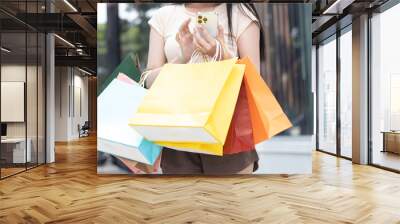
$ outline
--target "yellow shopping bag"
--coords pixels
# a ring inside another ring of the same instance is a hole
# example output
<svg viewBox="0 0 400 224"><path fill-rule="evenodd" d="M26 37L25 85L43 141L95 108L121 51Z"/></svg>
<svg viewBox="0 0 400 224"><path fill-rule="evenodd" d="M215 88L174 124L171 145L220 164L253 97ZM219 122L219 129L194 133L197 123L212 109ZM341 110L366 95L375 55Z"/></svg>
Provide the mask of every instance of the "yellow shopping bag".
<svg viewBox="0 0 400 224"><path fill-rule="evenodd" d="M223 151L223 145L225 141L234 110L244 73L245 65L236 64L236 58L217 62L211 62L196 64L168 64L164 65L155 81L140 105L138 111L134 115L129 124L139 133L147 139L153 141L157 144L181 150L217 155L222 155ZM208 144L209 147L196 148L200 144ZM186 147L181 148L182 144Z"/></svg>

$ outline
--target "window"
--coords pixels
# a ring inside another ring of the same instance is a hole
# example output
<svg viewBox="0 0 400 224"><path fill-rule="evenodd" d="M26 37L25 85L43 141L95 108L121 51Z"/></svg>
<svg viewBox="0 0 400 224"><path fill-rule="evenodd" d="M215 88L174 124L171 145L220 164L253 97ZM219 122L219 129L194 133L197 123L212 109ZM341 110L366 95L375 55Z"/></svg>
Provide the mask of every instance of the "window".
<svg viewBox="0 0 400 224"><path fill-rule="evenodd" d="M318 149L324 151L332 153L336 153L336 41L334 36L325 43L321 44L318 49L318 97L318 134Z"/></svg>
<svg viewBox="0 0 400 224"><path fill-rule="evenodd" d="M4 178L11 175L18 173L45 163L45 70L44 68L46 55L45 48L45 34L25 24L12 16L1 12L0 17L8 22L0 23L0 42L1 52L0 63L1 117L2 137L0 147L0 178ZM27 2L25 1L1 1L0 7L19 8L22 17L25 12L30 13L40 13L43 9L44 1Z"/></svg>
<svg viewBox="0 0 400 224"><path fill-rule="evenodd" d="M348 30L344 30L342 35L340 37L340 145L340 154L345 157L352 158L352 38L351 25Z"/></svg>
<svg viewBox="0 0 400 224"><path fill-rule="evenodd" d="M375 14L371 19L371 78L370 117L371 123L370 128L372 147L371 159L373 164L397 170L400 170L400 107L399 103L400 87L400 64L398 58L400 51L400 46L399 42L400 36L400 31L397 27L400 20L400 4L399 4L379 14Z"/></svg>

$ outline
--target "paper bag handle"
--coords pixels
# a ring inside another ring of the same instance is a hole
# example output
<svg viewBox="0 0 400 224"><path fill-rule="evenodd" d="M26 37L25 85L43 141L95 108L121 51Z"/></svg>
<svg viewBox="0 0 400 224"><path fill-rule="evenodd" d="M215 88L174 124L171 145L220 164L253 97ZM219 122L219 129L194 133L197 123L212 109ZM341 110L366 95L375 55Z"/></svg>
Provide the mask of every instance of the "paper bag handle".
<svg viewBox="0 0 400 224"><path fill-rule="evenodd" d="M140 79L138 84L142 87L145 88L145 84L147 79L150 74L151 74L152 70L147 70L145 71L141 74Z"/></svg>
<svg viewBox="0 0 400 224"><path fill-rule="evenodd" d="M210 62L214 62L220 60L222 57L223 52L222 47L222 46L219 40L216 40L216 51L214 55L210 60L209 57L210 56L205 55L200 51L198 49L194 50L188 63L193 63Z"/></svg>

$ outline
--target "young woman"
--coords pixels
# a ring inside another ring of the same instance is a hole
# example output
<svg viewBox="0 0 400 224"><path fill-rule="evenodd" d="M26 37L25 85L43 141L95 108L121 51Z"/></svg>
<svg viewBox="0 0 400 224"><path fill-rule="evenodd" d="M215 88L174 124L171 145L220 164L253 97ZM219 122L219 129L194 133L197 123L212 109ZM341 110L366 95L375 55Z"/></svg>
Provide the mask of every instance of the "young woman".
<svg viewBox="0 0 400 224"><path fill-rule="evenodd" d="M260 59L263 55L263 42L263 33L259 17L253 5L248 3L244 4L209 3L189 3L185 4L174 4L165 6L159 9L148 22L151 27L150 31L148 61L147 68L150 72L146 81L146 85L150 86L158 74L162 66L166 63L188 63L193 52L197 50L211 57L215 55L217 39L221 44L223 59L228 59L234 57L249 57L255 65L259 68L260 64ZM255 150L231 155L217 156L178 151L171 149L164 149L162 153L161 166L164 174L244 174L249 174L255 171L258 167L258 156ZM216 12L218 15L218 33L216 38L212 37L205 28L195 25L196 17L198 12Z"/></svg>

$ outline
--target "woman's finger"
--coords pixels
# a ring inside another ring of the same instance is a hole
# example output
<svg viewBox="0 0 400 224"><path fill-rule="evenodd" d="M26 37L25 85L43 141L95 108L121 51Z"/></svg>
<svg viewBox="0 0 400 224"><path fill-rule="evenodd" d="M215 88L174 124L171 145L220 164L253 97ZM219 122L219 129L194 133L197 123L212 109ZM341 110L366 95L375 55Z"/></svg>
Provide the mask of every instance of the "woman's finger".
<svg viewBox="0 0 400 224"><path fill-rule="evenodd" d="M179 41L183 41L188 40L192 38L192 35L189 29L189 27L190 19L186 19L180 27L179 31L178 31L176 40L179 42Z"/></svg>
<svg viewBox="0 0 400 224"><path fill-rule="evenodd" d="M197 38L193 38L193 43L195 48L201 52L206 54L207 53L203 47L198 41Z"/></svg>
<svg viewBox="0 0 400 224"><path fill-rule="evenodd" d="M203 37L198 29L199 29L198 27L194 34L194 40L195 38L197 42L206 52L210 52L213 48L215 46L215 42L214 38L213 41L209 42L204 38Z"/></svg>
<svg viewBox="0 0 400 224"><path fill-rule="evenodd" d="M175 36L177 42L180 43L188 41L192 39L192 35L189 29L189 27L190 19L188 19L184 21L179 28L178 33L177 31L176 38Z"/></svg>
<svg viewBox="0 0 400 224"><path fill-rule="evenodd" d="M185 33L189 32L189 28L190 18L186 20L181 24L181 25L179 29L180 34L181 33Z"/></svg>
<svg viewBox="0 0 400 224"><path fill-rule="evenodd" d="M189 32L184 33L180 34L182 35L181 38L185 38L186 39L187 37L189 40L192 36L193 35Z"/></svg>

